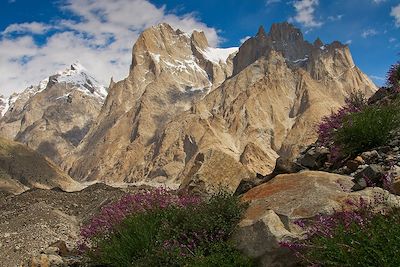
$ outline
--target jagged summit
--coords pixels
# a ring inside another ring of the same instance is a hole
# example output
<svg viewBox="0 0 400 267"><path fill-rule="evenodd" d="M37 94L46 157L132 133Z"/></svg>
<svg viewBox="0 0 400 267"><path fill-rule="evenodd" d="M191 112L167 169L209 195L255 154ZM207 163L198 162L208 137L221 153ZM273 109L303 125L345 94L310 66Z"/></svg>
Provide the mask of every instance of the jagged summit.
<svg viewBox="0 0 400 267"><path fill-rule="evenodd" d="M267 56L272 50L281 53L290 66L295 67L301 67L313 75L318 71L315 70L316 60L320 59L322 54L328 54L322 57L328 57L333 58L336 53L340 53L343 60L341 65L349 68L354 66L350 53L347 46L335 41L331 44L324 45L319 38L312 44L305 40L301 31L293 25L287 22L276 23L271 26L268 34L264 33L262 26L255 36L247 40L240 48L233 60L234 67L233 71L233 75L235 75L254 62L264 56ZM314 78L319 78L323 76L319 76Z"/></svg>

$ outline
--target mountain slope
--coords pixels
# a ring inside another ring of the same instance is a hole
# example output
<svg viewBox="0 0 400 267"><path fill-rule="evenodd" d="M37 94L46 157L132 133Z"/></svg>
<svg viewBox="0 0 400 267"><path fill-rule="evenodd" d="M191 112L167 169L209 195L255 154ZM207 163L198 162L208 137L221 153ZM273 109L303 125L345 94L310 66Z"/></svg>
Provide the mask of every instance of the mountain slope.
<svg viewBox="0 0 400 267"><path fill-rule="evenodd" d="M47 160L36 152L25 145L5 139L0 137L0 191L3 191L13 193L20 193L30 188L40 188L47 189L55 187L59 187L67 191L79 188L79 184L63 172L54 164Z"/></svg>
<svg viewBox="0 0 400 267"><path fill-rule="evenodd" d="M134 46L132 56L132 63L129 76L112 87L96 123L85 139L65 165L68 170L72 164L82 166L72 172L78 177L83 177L93 179L111 179L106 177L112 174L116 181L125 180L132 161L139 165L143 163L145 154L153 147L164 125L176 116L189 109L194 101L201 99L225 80L232 73L232 52L235 53L236 49L222 50L213 49L209 46L204 33L194 32L190 35L173 29L167 24L159 24L143 32ZM124 170L118 171L120 163ZM115 175L114 170L120 173Z"/></svg>
<svg viewBox="0 0 400 267"><path fill-rule="evenodd" d="M304 40L300 31L287 23L273 24L268 34L261 28L255 37L249 39L241 46L238 52L229 56L225 65L208 60L205 65L202 60L212 58L203 52L213 50L206 48L204 34L193 32L189 41L188 36L163 24L145 31L134 46L131 72L127 79L113 86L96 124L64 166L72 176L78 179L88 179L118 181L129 181L148 180L181 182L195 175L202 164L214 165L202 154L209 150L217 150L235 159L254 172L265 174L272 170L275 160L280 154L292 158L301 147L315 140L314 124L322 117L343 104L345 96L355 89L364 91L367 95L376 90L375 85L354 65L348 47L337 42L324 46L319 39L313 45ZM192 68L176 67L171 60L183 62L190 56L196 57L189 64L196 63ZM209 64L220 73L225 72L226 76L213 76Z"/></svg>
<svg viewBox="0 0 400 267"><path fill-rule="evenodd" d="M105 87L99 84L96 80L86 73L86 70L80 65L76 63L65 70L60 72L44 80L37 86L32 86L28 88L20 94L11 96L9 100L9 108L3 117L0 121L0 135L26 144L40 153L48 157L56 163L60 164L65 155L76 147L86 134L93 123L99 112L107 94Z"/></svg>

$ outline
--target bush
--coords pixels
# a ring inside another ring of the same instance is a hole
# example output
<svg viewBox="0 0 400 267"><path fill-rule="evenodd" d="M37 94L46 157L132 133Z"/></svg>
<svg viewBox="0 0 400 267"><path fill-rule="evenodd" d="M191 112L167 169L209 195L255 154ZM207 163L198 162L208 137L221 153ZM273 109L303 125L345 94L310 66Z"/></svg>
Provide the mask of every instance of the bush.
<svg viewBox="0 0 400 267"><path fill-rule="evenodd" d="M400 62L397 63L391 66L390 70L388 71L387 78L387 86L396 92L400 92Z"/></svg>
<svg viewBox="0 0 400 267"><path fill-rule="evenodd" d="M187 195L177 196L165 190L157 190L152 192L147 192L129 196L116 203L106 207L90 224L82 229L83 242L86 254L94 264L105 266L253 266L253 262L238 252L228 241L245 208L238 198L225 194L219 194L212 197L208 200L203 200ZM112 214L117 214L118 220L112 219L104 210L113 211ZM137 203L140 198L141 202Z"/></svg>
<svg viewBox="0 0 400 267"><path fill-rule="evenodd" d="M329 115L322 118L322 121L318 124L317 128L318 138L317 143L322 146L329 148L330 152L330 162L333 163L339 160L343 156L341 149L335 142L335 136L337 132L342 126L346 117L350 114L356 113L361 111L366 105L367 101L365 95L360 91L353 91L345 100L345 105L335 112L333 112Z"/></svg>
<svg viewBox="0 0 400 267"><path fill-rule="evenodd" d="M366 107L360 112L349 114L344 120L342 127L339 128L335 134L335 141L347 155L353 155L360 152L366 151L372 148L386 144L390 137L391 132L399 127L400 127L400 109L397 103L387 106L370 106Z"/></svg>
<svg viewBox="0 0 400 267"><path fill-rule="evenodd" d="M400 257L398 256L400 252L400 210L393 210L386 213L379 213L373 214L370 207L367 204L361 210L338 212L332 215L323 215L319 216L313 221L309 227L311 230L307 239L296 243L284 243L282 245L295 251L302 263L307 266L384 266L400 266ZM302 222L298 224L304 225L306 223Z"/></svg>

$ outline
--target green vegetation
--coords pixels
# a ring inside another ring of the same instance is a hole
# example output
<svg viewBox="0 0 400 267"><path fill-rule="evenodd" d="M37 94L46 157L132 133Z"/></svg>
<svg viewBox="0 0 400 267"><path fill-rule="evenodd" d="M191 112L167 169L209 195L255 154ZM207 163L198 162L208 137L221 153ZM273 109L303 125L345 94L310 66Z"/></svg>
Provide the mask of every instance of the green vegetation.
<svg viewBox="0 0 400 267"><path fill-rule="evenodd" d="M208 200L203 200L196 197L176 196L167 191L154 190L125 198L116 203L104 208L102 213L93 219L91 223L82 229L82 235L85 240L85 253L90 258L90 262L99 266L217 266L254 266L252 261L236 250L230 242L229 238L241 217L246 207L235 197L224 194L215 195ZM107 216L111 212L114 216ZM115 220L118 215L121 219Z"/></svg>
<svg viewBox="0 0 400 267"><path fill-rule="evenodd" d="M329 235L315 235L302 244L305 249L300 257L305 265L314 264L316 266L358 266L362 267L369 266L393 267L400 266L400 213L398 209L386 215L380 214L376 214L368 219L361 217L365 224L361 225L355 221L347 225L342 220L334 227Z"/></svg>
<svg viewBox="0 0 400 267"><path fill-rule="evenodd" d="M338 129L335 136L335 143L339 145L345 154L352 155L380 146L385 145L389 139L392 131L400 127L400 104L398 100L388 106L368 106L364 108L359 112L349 114L345 119L341 128Z"/></svg>

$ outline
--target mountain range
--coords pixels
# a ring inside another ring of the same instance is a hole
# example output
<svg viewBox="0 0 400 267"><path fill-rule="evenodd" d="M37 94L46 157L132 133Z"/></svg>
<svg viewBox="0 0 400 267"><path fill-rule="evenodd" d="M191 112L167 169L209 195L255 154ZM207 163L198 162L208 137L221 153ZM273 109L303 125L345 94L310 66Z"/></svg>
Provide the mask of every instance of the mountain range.
<svg viewBox="0 0 400 267"><path fill-rule="evenodd" d="M112 81L107 89L99 84L78 64L43 81L37 86L28 87L23 93L0 100L0 110L3 115L0 121L0 135L23 143L55 162L77 181L101 181L110 183L153 182L166 184L173 187L186 186L205 186L212 181L221 185L233 184L232 171L240 174L240 179L252 179L258 174L265 175L271 172L278 157L294 158L300 150L316 140L315 124L324 116L343 105L345 97L355 90L360 90L368 96L378 89L354 63L348 46L336 41L325 45L319 38L312 43L305 40L300 30L288 23L273 24L268 33L261 26L255 36L247 40L238 48L214 48L210 46L204 33L196 31L188 34L163 23L145 30L134 44L128 78L117 82Z"/></svg>

